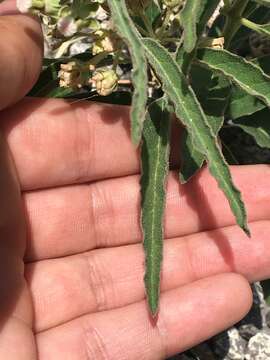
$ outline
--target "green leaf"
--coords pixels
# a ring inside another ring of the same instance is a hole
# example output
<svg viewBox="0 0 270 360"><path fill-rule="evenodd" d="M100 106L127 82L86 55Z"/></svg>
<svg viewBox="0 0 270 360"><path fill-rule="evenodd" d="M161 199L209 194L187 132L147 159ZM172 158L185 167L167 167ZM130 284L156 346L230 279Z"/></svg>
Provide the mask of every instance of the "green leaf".
<svg viewBox="0 0 270 360"><path fill-rule="evenodd" d="M191 1L186 1L186 3L180 15L181 21L181 23L184 29L184 47L185 51L189 53L195 48L197 40L197 25L199 21L201 15L204 9L204 7L206 0L195 0Z"/></svg>
<svg viewBox="0 0 270 360"><path fill-rule="evenodd" d="M239 127L247 133L254 137L255 140L260 147L270 148L270 111L268 107L250 116L240 118L231 122L235 125Z"/></svg>
<svg viewBox="0 0 270 360"><path fill-rule="evenodd" d="M234 86L232 88L230 102L227 109L227 117L231 119L236 119L243 116L250 115L264 108L266 106L265 105L262 101L255 97L248 94L244 91L238 87Z"/></svg>
<svg viewBox="0 0 270 360"><path fill-rule="evenodd" d="M185 28L184 35L184 46L180 45L176 52L176 60L178 64L181 68L184 74L187 74L189 70L196 53L196 44L197 40L203 33L207 24L213 13L219 4L221 0L203 0L201 3L201 10L197 14L197 19L194 18L194 22L190 21L187 13L185 16L185 12L188 12L192 10L192 7L195 3L192 6L191 2L187 2L184 10L182 11L181 15L182 17L184 12L184 18L181 19ZM188 50L192 47L192 51ZM200 9L196 9L197 12ZM189 43L189 37L191 40ZM188 36L189 32L191 34ZM190 17L193 19L193 16Z"/></svg>
<svg viewBox="0 0 270 360"><path fill-rule="evenodd" d="M198 76L197 66L193 66L191 72L191 82L196 95L198 98L207 118L208 122L216 138L218 133L224 122L224 113L228 102L228 98L230 94L230 83L225 79L219 76L211 79L212 72L201 68L203 76ZM181 163L179 175L181 184L187 182L202 166L205 160L205 155L204 155L195 149L192 143L192 136L185 129L181 138Z"/></svg>
<svg viewBox="0 0 270 360"><path fill-rule="evenodd" d="M161 10L158 4L157 4L153 1L152 0L145 10L145 14L149 20L149 21L151 24L155 23L155 22L160 15L161 14Z"/></svg>
<svg viewBox="0 0 270 360"><path fill-rule="evenodd" d="M245 208L241 198L241 194L233 184L229 169L221 152L217 144L216 139L212 131L207 122L206 117L193 91L187 82L180 68L177 64L175 60L168 51L154 40L146 38L142 40L146 51L147 58L155 70L162 82L164 91L175 106L175 112L177 116L182 122L192 136L193 146L200 152L205 155L209 164L209 169L211 173L216 179L220 187L226 196L230 204L232 210L240 227L249 235L247 224Z"/></svg>
<svg viewBox="0 0 270 360"><path fill-rule="evenodd" d="M147 90L147 64L142 45L141 46L140 36L130 17L124 0L109 0L108 4L110 8L113 21L119 35L128 45L131 55L133 68L132 79L134 88L131 113L131 134L133 143L138 145L141 139L143 124L146 112Z"/></svg>
<svg viewBox="0 0 270 360"><path fill-rule="evenodd" d="M218 71L222 73L229 78L249 94L258 98L265 102L267 106L270 106L270 77L265 74L258 66L240 57L225 50L217 50L209 48L198 49L198 56L202 65Z"/></svg>
<svg viewBox="0 0 270 360"><path fill-rule="evenodd" d="M220 2L219 0L194 0L192 1L187 1L180 15L182 25L184 29L184 48L187 53L190 53L195 48L197 41L198 36L202 34L209 19Z"/></svg>
<svg viewBox="0 0 270 360"><path fill-rule="evenodd" d="M73 0L72 4L71 5L72 14L73 18L85 19L90 16L90 14L94 15L98 9L99 5L98 3L89 3L83 0Z"/></svg>
<svg viewBox="0 0 270 360"><path fill-rule="evenodd" d="M237 118L250 115L262 109L266 106L264 102L253 96L248 94L247 92L243 90L238 86L233 86L230 97L230 101L227 108L227 112L226 116L230 119L237 119ZM262 57L254 59L252 62L261 68L265 74L270 75L270 56L267 55Z"/></svg>
<svg viewBox="0 0 270 360"><path fill-rule="evenodd" d="M143 140L141 152L142 171L141 182L142 206L142 225L144 241L146 272L144 278L149 308L153 317L157 314L159 301L160 283L160 275L162 259L163 237L163 217L165 202L165 185L168 172L169 146L170 120L170 115L166 108L165 103L163 99L159 99L149 106L143 132Z"/></svg>
<svg viewBox="0 0 270 360"><path fill-rule="evenodd" d="M270 55L266 55L261 57L260 57L253 60L252 62L254 63L262 69L265 74L270 75Z"/></svg>
<svg viewBox="0 0 270 360"><path fill-rule="evenodd" d="M270 0L254 0L255 2L261 5L268 7L270 7Z"/></svg>
<svg viewBox="0 0 270 360"><path fill-rule="evenodd" d="M203 33L209 20L220 3L220 0L205 0L204 3L204 8L202 13L201 14L198 24L198 36L201 36Z"/></svg>
<svg viewBox="0 0 270 360"><path fill-rule="evenodd" d="M263 25L256 24L256 26L252 29L262 35L270 36L270 24L261 24Z"/></svg>

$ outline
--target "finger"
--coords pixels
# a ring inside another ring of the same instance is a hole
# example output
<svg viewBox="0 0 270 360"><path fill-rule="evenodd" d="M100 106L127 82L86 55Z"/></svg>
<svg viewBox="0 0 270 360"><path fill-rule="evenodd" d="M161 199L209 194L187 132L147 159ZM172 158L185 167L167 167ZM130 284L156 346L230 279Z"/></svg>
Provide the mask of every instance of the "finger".
<svg viewBox="0 0 270 360"><path fill-rule="evenodd" d="M135 302L141 301L145 296L143 280L144 272L144 257L142 244L106 249L101 249L65 258L43 261L26 265L26 276L31 290L34 306L36 331L42 331L48 329L88 313L92 313L122 307ZM164 244L164 255L161 287L161 291L167 291L200 279L220 273L231 272L237 272L246 277L248 281L253 282L270 277L270 250L268 244L268 236L270 228L270 222L251 223L252 239L247 239L246 235L235 226L175 239L166 240Z"/></svg>
<svg viewBox="0 0 270 360"><path fill-rule="evenodd" d="M29 238L26 259L31 261L39 259L58 257L79 253L98 247L104 247L117 246L140 242L142 237L139 220L140 216L140 195L139 176L130 176L117 179L112 179L84 185L73 186L25 193L24 198L27 217ZM166 209L164 226L166 238L170 238L231 225L236 223L226 199L214 180L205 168L187 184L180 186L177 173L171 173L168 181ZM251 166L231 167L232 174L237 186L241 189L247 209L249 221L256 221L270 218L270 190L268 185L270 181L270 167L262 165ZM255 187L258 178L260 178L260 184Z"/></svg>
<svg viewBox="0 0 270 360"><path fill-rule="evenodd" d="M7 134L7 138L13 154L23 189L39 188L87 181L115 176L132 174L138 171L138 160L135 148L130 142L129 133L128 107L123 107L97 104L89 102L76 103L72 105L63 100L26 99L14 108L3 113L3 125Z"/></svg>
<svg viewBox="0 0 270 360"><path fill-rule="evenodd" d="M16 0L5 0L0 3L0 15L5 15L18 14L19 12L16 6Z"/></svg>
<svg viewBox="0 0 270 360"><path fill-rule="evenodd" d="M38 22L32 17L21 15L14 15L10 16L0 16L0 30L1 36L0 48L1 58L0 63L1 69L0 76L0 109L2 109L9 105L14 103L24 96L31 88L37 79L40 70L42 57L42 37L41 28Z"/></svg>
<svg viewBox="0 0 270 360"><path fill-rule="evenodd" d="M130 133L129 108L125 106L108 105L89 102L78 102L71 104L64 100L26 99L15 107L3 113L1 126L5 132L13 154L23 189L30 189L49 187L90 181L133 174L139 172L139 160L138 153L130 140Z"/></svg>
<svg viewBox="0 0 270 360"><path fill-rule="evenodd" d="M0 318L0 327L1 331L0 344L0 358L13 360L18 359L18 351L15 355L15 349L14 344L16 344L16 349L21 348L20 357L21 360L29 360L34 359L35 345L31 328L32 326L32 310L29 293L24 278L23 257L25 249L26 231L20 191L13 162L6 143L1 135L0 140L0 197L1 201L0 214Z"/></svg>
<svg viewBox="0 0 270 360"><path fill-rule="evenodd" d="M87 315L55 328L39 334L37 340L39 359L60 359L63 353L63 347L71 360L89 358L99 360L106 358L115 359L137 360L141 359L150 360L164 359L176 353L181 352L225 329L241 319L247 312L251 305L252 298L250 289L246 281L237 274L225 274L201 280L183 287L163 294L161 300L159 316L156 324L151 324L144 301L119 309L95 314Z"/></svg>

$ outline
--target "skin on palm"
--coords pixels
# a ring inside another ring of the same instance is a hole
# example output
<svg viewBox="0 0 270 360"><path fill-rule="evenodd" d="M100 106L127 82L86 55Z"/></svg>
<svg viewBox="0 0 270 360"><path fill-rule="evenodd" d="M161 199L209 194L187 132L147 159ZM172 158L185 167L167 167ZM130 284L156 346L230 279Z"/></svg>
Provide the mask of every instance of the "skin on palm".
<svg viewBox="0 0 270 360"><path fill-rule="evenodd" d="M189 186L198 196L191 198L191 191L180 189L181 199L173 172L169 183L164 268L164 280L161 311L156 325L151 323L146 308L143 290L143 260L138 227L138 157L130 142L127 126L128 109L87 104L71 105L62 100L23 100L23 101L1 112L1 127L6 139L2 138L0 163L1 169L0 193L1 197L1 267L2 285L0 304L2 316L1 321L0 359L18 359L17 348L21 349L20 360L43 359L79 359L131 359L163 359L200 342L236 322L245 315L251 304L251 293L247 282L269 276L270 253L267 249L268 220L268 205L269 195L267 186L268 172L264 166L235 168L234 175L239 184L243 184L250 213L252 240L246 239L236 227L225 202L215 187L208 187L209 175L205 169ZM1 110L24 96L38 76L42 51L40 26L31 18L22 16L0 18L1 36L6 41L0 41L2 68L0 86ZM208 204L207 218L199 219L195 204L200 200ZM14 160L23 196L25 215L23 210L11 156ZM188 211L190 220L185 229L177 223ZM254 187L254 178L260 174L264 174L261 187ZM26 283L23 276L23 256L26 263L25 269ZM242 273L244 277L230 272ZM118 217L124 221L115 222Z"/></svg>

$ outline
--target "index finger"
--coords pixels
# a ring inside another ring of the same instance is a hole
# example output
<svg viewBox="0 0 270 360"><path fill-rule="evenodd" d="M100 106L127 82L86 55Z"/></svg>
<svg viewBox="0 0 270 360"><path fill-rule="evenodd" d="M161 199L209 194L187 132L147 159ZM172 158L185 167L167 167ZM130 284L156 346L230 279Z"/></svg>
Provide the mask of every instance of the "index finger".
<svg viewBox="0 0 270 360"><path fill-rule="evenodd" d="M0 55L1 53L0 62L0 110L17 101L23 97L31 88L37 79L40 71L43 52L43 44L41 28L37 20L30 16L22 15L2 15L0 18ZM0 8L0 14L5 12L3 8ZM8 13L13 9L11 8L10 7Z"/></svg>

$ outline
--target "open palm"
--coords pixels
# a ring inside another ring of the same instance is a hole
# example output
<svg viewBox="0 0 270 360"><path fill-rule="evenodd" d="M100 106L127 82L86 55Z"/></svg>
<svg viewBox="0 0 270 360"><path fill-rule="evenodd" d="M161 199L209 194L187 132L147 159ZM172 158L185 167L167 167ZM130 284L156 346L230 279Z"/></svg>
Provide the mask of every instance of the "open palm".
<svg viewBox="0 0 270 360"><path fill-rule="evenodd" d="M0 51L1 55L0 94L1 110L1 128L4 135L0 142L0 240L0 327L0 360L43 360L162 359L195 345L240 320L250 308L252 299L249 283L270 276L269 222L270 170L265 166L245 166L231 168L234 180L242 191L247 206L252 236L249 240L235 224L226 200L205 168L186 186L179 186L176 173L172 171L169 176L165 226L165 237L161 304L157 323L151 322L146 306L143 281L144 265L139 219L140 196L139 191L139 157L129 139L128 108L83 102L72 104L62 100L44 99L21 99L37 78L41 63L42 39L39 25L31 18L19 14L0 18Z"/></svg>

